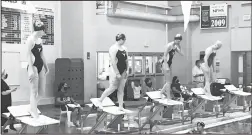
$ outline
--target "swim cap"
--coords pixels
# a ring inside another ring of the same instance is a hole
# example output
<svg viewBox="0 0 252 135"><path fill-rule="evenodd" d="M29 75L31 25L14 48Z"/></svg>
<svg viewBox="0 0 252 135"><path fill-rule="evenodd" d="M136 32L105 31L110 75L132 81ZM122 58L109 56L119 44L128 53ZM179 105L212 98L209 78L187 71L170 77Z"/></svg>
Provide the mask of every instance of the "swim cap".
<svg viewBox="0 0 252 135"><path fill-rule="evenodd" d="M34 31L41 31L41 30L45 31L45 28L44 23L39 20L36 20L33 24Z"/></svg>
<svg viewBox="0 0 252 135"><path fill-rule="evenodd" d="M218 40L217 39L216 44L219 48L220 47L222 46L222 42Z"/></svg>
<svg viewBox="0 0 252 135"><path fill-rule="evenodd" d="M122 39L122 40L126 40L126 36L123 34L117 34L116 39L116 41L118 41Z"/></svg>
<svg viewBox="0 0 252 135"><path fill-rule="evenodd" d="M217 40L215 44L213 45L215 50L217 50L221 48L222 46L222 42L218 40Z"/></svg>
<svg viewBox="0 0 252 135"><path fill-rule="evenodd" d="M174 40L180 40L181 42L182 38L182 35L181 34L177 34L174 38Z"/></svg>
<svg viewBox="0 0 252 135"><path fill-rule="evenodd" d="M199 122L198 121L197 126L201 125L199 126L205 127L205 124L203 122Z"/></svg>

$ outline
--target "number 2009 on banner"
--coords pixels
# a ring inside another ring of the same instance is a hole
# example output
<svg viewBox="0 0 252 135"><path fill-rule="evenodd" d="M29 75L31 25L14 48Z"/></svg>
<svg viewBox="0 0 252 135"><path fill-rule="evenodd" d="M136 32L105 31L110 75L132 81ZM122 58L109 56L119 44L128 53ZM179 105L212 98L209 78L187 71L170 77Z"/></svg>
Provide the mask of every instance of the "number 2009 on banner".
<svg viewBox="0 0 252 135"><path fill-rule="evenodd" d="M226 19L222 18L215 18L211 19L211 27L214 28L214 27L221 28L225 28L226 26Z"/></svg>

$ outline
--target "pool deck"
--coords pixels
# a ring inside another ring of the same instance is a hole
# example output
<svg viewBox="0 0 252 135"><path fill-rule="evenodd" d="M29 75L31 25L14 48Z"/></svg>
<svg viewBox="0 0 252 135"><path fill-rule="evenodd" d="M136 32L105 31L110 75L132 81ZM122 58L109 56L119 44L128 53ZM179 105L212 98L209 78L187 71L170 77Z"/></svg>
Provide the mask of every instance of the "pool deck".
<svg viewBox="0 0 252 135"><path fill-rule="evenodd" d="M204 122L206 126L205 129L233 122L251 118L251 111L244 112L240 111L238 112L228 112L224 117L221 113L217 119L215 116L206 117L202 118L197 117L194 119L192 125L190 121L186 121L183 126L181 122L179 122L171 124L161 125L157 125L157 128L153 127L152 133L156 134L154 133L179 134L183 134L187 132L195 126L197 122L202 121ZM66 133L75 134L80 134L81 132L80 128L72 127L68 127L64 124L63 120L60 125L53 125L48 127L48 134L62 133L62 134ZM43 114L49 117L59 120L59 116L60 112L59 108L55 108L54 106L40 106L39 108ZM87 124L84 124L87 130L91 128L89 127L95 124L96 115L94 115L94 117L89 118L84 122ZM150 116L148 114L149 110L147 109L145 111L144 109L142 117L146 117ZM126 108L134 111L135 116L137 115L138 109L134 107L135 108ZM130 126L131 127L138 127L137 123L136 122L132 122ZM149 130L142 130L144 131L140 133L150 133ZM124 121L124 125L127 126L128 120ZM16 132L9 130L9 133L14 134L12 133L16 133ZM147 129L149 128L149 124L148 124L144 127ZM17 125L14 126L18 129L21 128ZM137 132L135 132L131 134L140 134ZM90 109L86 108L85 110L86 112ZM145 121L143 120L142 124Z"/></svg>

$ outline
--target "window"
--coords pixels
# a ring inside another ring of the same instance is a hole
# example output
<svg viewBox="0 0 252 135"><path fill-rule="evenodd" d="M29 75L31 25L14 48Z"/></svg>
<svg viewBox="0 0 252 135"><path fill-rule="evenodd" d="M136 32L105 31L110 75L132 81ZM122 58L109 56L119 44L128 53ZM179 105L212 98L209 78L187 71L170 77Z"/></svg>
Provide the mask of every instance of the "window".
<svg viewBox="0 0 252 135"><path fill-rule="evenodd" d="M141 56L135 56L134 59L134 73L137 74L143 74L143 57Z"/></svg>
<svg viewBox="0 0 252 135"><path fill-rule="evenodd" d="M154 56L154 60L156 72L154 73L163 73L162 66L163 60L163 56L161 55L159 56Z"/></svg>
<svg viewBox="0 0 252 135"><path fill-rule="evenodd" d="M153 69L153 57L151 56L146 56L145 63L145 73L148 74L152 74L154 70Z"/></svg>
<svg viewBox="0 0 252 135"><path fill-rule="evenodd" d="M109 57L109 53L107 52L98 52L97 55L98 55L97 64L97 74L98 80L108 80L109 76L109 72L110 72L109 68L110 64Z"/></svg>
<svg viewBox="0 0 252 135"><path fill-rule="evenodd" d="M133 65L132 60L133 62L132 56L129 55L128 58L129 66L128 64L129 68L129 74L132 74L133 72L133 67L132 63Z"/></svg>

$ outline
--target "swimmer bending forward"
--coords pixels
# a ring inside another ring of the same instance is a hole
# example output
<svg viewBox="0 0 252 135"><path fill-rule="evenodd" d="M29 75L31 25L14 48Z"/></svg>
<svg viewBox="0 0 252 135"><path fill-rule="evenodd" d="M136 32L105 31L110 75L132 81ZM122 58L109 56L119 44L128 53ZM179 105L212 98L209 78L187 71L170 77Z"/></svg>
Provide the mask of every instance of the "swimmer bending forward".
<svg viewBox="0 0 252 135"><path fill-rule="evenodd" d="M222 45L221 41L216 41L216 43L210 46L205 50L204 63L201 64L201 68L205 77L205 85L204 89L206 93L206 95L209 94L207 95L212 95L210 90L210 86L214 79L214 78L213 74L215 70L215 66L214 61L215 61L216 51L220 49L222 46Z"/></svg>
<svg viewBox="0 0 252 135"><path fill-rule="evenodd" d="M165 82L166 80L165 84L161 90L161 96L162 98L162 94L167 95L165 96L169 99L171 99L170 93L171 79L171 75L172 77L170 69L172 64L172 60L175 54L175 52L178 52L182 57L183 55L183 54L181 50L180 43L182 40L182 36L181 34L177 34L174 38L174 41L173 41L169 43L165 46L164 59L162 63L163 63L163 69L165 77Z"/></svg>
<svg viewBox="0 0 252 135"><path fill-rule="evenodd" d="M124 90L125 84L127 80L129 68L128 63L128 53L127 48L123 45L125 42L126 38L124 34L118 34L116 37L116 43L110 47L109 52L109 53L111 64L110 69L111 67L110 78L110 83L108 88L106 89L98 100L98 105L101 109L102 107L102 101L117 89L117 96L119 104L119 110L124 111L123 104Z"/></svg>

